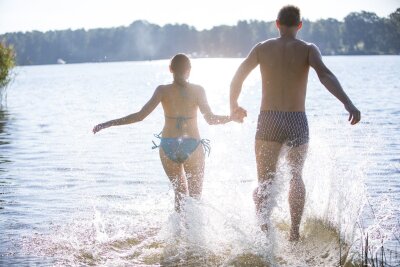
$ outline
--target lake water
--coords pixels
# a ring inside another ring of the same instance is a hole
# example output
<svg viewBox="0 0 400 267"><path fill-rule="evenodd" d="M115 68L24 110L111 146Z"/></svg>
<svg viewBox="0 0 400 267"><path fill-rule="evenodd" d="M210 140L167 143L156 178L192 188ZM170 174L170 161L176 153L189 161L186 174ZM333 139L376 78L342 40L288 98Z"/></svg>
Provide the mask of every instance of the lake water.
<svg viewBox="0 0 400 267"><path fill-rule="evenodd" d="M211 139L211 155L207 158L203 198L200 202L190 201L182 218L175 213L173 207L173 191L160 163L157 151L151 149L154 133L159 133L163 124L162 108L158 108L141 123L107 129L94 136L91 131L95 124L138 111L152 94L156 86L171 81L167 61L57 65L17 67L15 80L7 90L7 99L0 111L0 265L80 266L87 265L120 266L291 266L337 266L341 255L357 256L367 234L372 252L384 245L388 264L399 264L400 258L394 251L400 251L400 57L396 56L324 57L325 62L337 76L348 94L362 113L362 122L354 127L349 124L343 106L319 82L314 72L310 73L306 107L310 126L310 148L303 175L307 191L305 212L301 228L302 242L293 244L287 241L289 221L287 197L288 178L283 154L277 181L279 190L278 203L273 213L273 221L276 227L269 237L264 236L257 227L251 195L257 180L253 146L261 91L259 73L256 69L245 82L240 102L249 112L244 124L231 123L221 126L208 126L203 119L199 120L202 137ZM204 85L212 110L218 114L227 114L230 81L241 59L193 59L191 82Z"/></svg>

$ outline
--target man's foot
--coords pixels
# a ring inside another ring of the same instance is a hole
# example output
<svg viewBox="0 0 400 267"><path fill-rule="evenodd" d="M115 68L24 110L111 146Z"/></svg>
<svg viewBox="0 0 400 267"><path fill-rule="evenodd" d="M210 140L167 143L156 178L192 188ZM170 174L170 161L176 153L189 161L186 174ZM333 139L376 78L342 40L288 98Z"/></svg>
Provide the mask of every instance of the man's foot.
<svg viewBox="0 0 400 267"><path fill-rule="evenodd" d="M260 204L261 200L258 194L258 186L253 192L253 200L255 204L256 214L259 219L260 217L260 212L261 214L260 207L261 209ZM268 225L265 223L261 223L260 226L261 230L266 233L268 232Z"/></svg>
<svg viewBox="0 0 400 267"><path fill-rule="evenodd" d="M258 194L258 186L253 192L253 200L255 205L257 216L260 210L260 204L261 200Z"/></svg>
<svg viewBox="0 0 400 267"><path fill-rule="evenodd" d="M297 230L291 229L290 232L289 241L299 241L300 237L299 230Z"/></svg>
<svg viewBox="0 0 400 267"><path fill-rule="evenodd" d="M261 230L265 233L268 233L269 229L269 223L266 221L269 221L269 219L264 217L262 213L263 212L261 203L263 200L260 196L258 190L259 190L258 186L253 192L253 200L255 204L256 211L256 215L259 221ZM265 202L265 199L264 200Z"/></svg>

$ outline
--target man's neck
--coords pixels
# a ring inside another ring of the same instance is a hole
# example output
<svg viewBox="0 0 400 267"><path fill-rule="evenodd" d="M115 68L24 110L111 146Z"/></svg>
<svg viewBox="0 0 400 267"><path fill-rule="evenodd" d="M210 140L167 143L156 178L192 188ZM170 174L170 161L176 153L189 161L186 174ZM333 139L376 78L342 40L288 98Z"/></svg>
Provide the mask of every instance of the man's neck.
<svg viewBox="0 0 400 267"><path fill-rule="evenodd" d="M293 27L280 27L279 30L280 36L281 38L290 39L295 39L298 31L298 29Z"/></svg>
<svg viewBox="0 0 400 267"><path fill-rule="evenodd" d="M292 31L289 30L285 31L280 31L280 36L281 38L290 39L296 39L297 31Z"/></svg>

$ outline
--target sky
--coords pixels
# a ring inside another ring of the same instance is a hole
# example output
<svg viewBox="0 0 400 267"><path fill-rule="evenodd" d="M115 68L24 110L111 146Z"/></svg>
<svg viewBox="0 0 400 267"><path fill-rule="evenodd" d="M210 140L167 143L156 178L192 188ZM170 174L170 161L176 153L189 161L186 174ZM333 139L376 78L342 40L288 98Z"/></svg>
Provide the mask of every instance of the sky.
<svg viewBox="0 0 400 267"><path fill-rule="evenodd" d="M162 26L166 24L187 24L199 30L208 29L220 25L235 25L238 20L259 20L270 21L276 19L276 14L283 5L292 4L299 6L303 17L314 21L318 19L334 18L341 20L351 12L358 12L362 10L374 12L381 17L385 17L400 7L400 0L333 0L329 1L321 0L247 0L243 1L231 0L203 0L199 1L183 0L0 0L0 34L8 32L37 30L41 31L71 29L85 29L123 26L127 26L136 20L144 20Z"/></svg>

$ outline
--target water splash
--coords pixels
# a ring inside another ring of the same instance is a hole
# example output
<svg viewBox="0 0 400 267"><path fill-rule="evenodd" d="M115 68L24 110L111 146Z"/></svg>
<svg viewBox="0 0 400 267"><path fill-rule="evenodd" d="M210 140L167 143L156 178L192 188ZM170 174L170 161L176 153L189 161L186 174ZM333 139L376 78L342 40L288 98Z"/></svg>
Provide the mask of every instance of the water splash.
<svg viewBox="0 0 400 267"><path fill-rule="evenodd" d="M307 107L311 133L310 149L303 174L307 192L305 212L301 228L301 243L287 242L290 222L287 199L288 178L284 156L279 163L277 205L272 213L272 222L275 226L272 237L266 237L258 228L251 194L257 183L253 144L260 87L259 82L249 83L241 101L249 107L249 116L244 125L201 128L202 137L212 139L212 153L207 160L203 200L188 204L186 219L178 219L173 211L173 194L157 157L150 152L151 136L162 122L161 113L150 117L138 127L132 127L125 131L115 130L95 138L84 130L96 120L110 116L109 111L119 110L122 115L143 104L153 91L148 89L169 79L168 73L163 74L169 62L138 63L88 64L23 68L26 72L10 92L9 101L13 127L6 131L14 139L2 153L13 162L3 165L2 177L12 177L12 184L4 186L6 191L4 209L7 221L4 225L6 246L13 258L9 262L14 263L18 257L26 257L28 262L37 257L58 265L153 265L175 263L197 266L205 265L240 266L336 266L342 255L358 252L365 234L369 233L370 245L396 246L394 235L399 235L398 180L399 169L398 148L395 138L398 134L398 90L392 86L397 82L380 76L368 85L368 90L380 93L364 94L365 88L359 86L365 76L365 68L359 73L350 72L344 65L361 61L358 57L335 59L337 69L342 67L346 88L350 88L369 112L364 112L363 124L353 127L346 124L346 114L342 114L340 107L310 80L310 102ZM197 72L199 84L206 80L210 104L223 114L228 110L228 90L221 90L233 73L224 74L218 70L234 70L239 61L214 59L211 64L208 60L194 61L203 68ZM37 127L38 116L44 120L41 124L49 127ZM377 58L373 58L374 65L384 69L387 64L376 65ZM40 89L32 96L32 86ZM326 114L321 114L321 106L325 108ZM376 109L377 98L382 99ZM29 95L29 101L20 95Z"/></svg>

